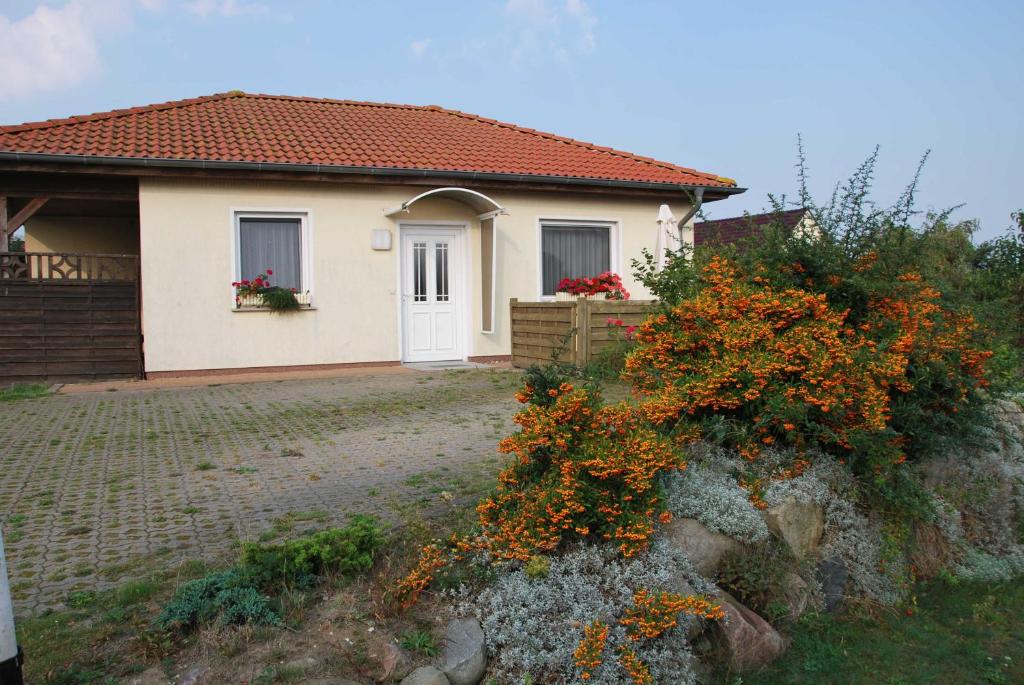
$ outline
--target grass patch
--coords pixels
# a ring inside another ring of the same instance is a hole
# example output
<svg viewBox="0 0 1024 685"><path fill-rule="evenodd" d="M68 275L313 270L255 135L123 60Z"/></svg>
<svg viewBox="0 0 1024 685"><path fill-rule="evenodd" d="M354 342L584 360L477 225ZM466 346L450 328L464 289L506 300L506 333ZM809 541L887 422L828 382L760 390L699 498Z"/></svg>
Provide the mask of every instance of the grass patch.
<svg viewBox="0 0 1024 685"><path fill-rule="evenodd" d="M170 601L165 604L155 623L164 629L184 632L217 619L221 625L279 626L283 624L281 607L289 604L288 593L296 588L312 588L323 576L348 577L367 571L372 567L375 554L384 542L383 533L373 518L356 514L345 528L332 528L274 545L244 542L239 563L228 569L214 572L179 586Z"/></svg>
<svg viewBox="0 0 1024 685"><path fill-rule="evenodd" d="M4 389L0 389L0 402L38 398L46 396L50 394L49 386L44 384L16 384Z"/></svg>
<svg viewBox="0 0 1024 685"><path fill-rule="evenodd" d="M929 683L1022 683L1024 677L1024 583L961 583L953 585L937 582L920 588L917 607L912 613L889 612L876 619L848 616L811 615L802 619L794 629L792 645L783 658L761 673L744 675L741 681L725 680L749 685L830 683L834 685L873 683L896 685L913 685Z"/></svg>
<svg viewBox="0 0 1024 685"><path fill-rule="evenodd" d="M437 655L439 651L436 641L430 630L421 628L409 631L402 636L400 642L400 646L405 649L419 654L426 657L433 657Z"/></svg>
<svg viewBox="0 0 1024 685"><path fill-rule="evenodd" d="M65 600L67 608L32 617L18 617L16 624L18 641L26 653L25 680L34 685L53 685L116 682L185 645L183 641L172 644L152 625L154 602L161 601L173 592L175 583L185 581L206 572L205 564L185 563L158 573L149 574L113 589L101 591L84 590L71 593Z"/></svg>

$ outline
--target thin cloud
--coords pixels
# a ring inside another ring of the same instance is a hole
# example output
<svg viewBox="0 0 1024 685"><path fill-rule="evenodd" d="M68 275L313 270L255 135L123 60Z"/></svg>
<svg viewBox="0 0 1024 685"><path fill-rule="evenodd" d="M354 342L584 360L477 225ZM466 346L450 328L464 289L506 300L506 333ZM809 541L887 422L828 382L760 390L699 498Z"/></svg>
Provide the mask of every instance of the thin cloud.
<svg viewBox="0 0 1024 685"><path fill-rule="evenodd" d="M598 21L584 0L566 0L565 8L566 14L576 22L576 27L579 33L579 41L581 49L585 52L592 52L596 46L595 34Z"/></svg>
<svg viewBox="0 0 1024 685"><path fill-rule="evenodd" d="M42 4L26 17L13 21L5 15L0 15L0 71L4 76L4 86L0 91L0 101L20 99L62 88L76 85L98 74L101 68L97 39L97 28L91 21L86 3L73 1L56 10Z"/></svg>
<svg viewBox="0 0 1024 685"><path fill-rule="evenodd" d="M516 38L509 53L513 62L517 63L540 60L551 57L560 62L566 62L575 54L585 54L593 51L597 44L596 34L598 19L585 0L566 0L559 2L548 0L507 0L504 9L515 29L512 33Z"/></svg>
<svg viewBox="0 0 1024 685"><path fill-rule="evenodd" d="M243 0L193 0L185 5L186 12L205 18L214 15L224 17L235 17L244 15L261 14L268 12L270 8L265 4L258 2L247 2Z"/></svg>
<svg viewBox="0 0 1024 685"><path fill-rule="evenodd" d="M430 37L414 41L410 45L410 50L415 58L419 59L425 56L430 47L431 41Z"/></svg>
<svg viewBox="0 0 1024 685"><path fill-rule="evenodd" d="M59 7L40 4L27 16L16 18L0 13L0 72L4 87L0 89L0 102L24 100L46 93L77 86L101 75L103 71L101 47L106 36L134 29L135 16L140 12L160 12L170 9L186 12L204 18L211 16L232 17L264 13L270 10L266 4L244 0L192 0L185 2L170 0L69 0Z"/></svg>

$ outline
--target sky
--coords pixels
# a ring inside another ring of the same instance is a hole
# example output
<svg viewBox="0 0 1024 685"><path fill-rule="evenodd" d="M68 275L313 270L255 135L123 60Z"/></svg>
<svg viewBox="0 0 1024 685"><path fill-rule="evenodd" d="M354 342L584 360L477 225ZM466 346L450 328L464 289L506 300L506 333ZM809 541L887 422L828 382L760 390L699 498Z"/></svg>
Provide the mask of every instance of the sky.
<svg viewBox="0 0 1024 685"><path fill-rule="evenodd" d="M705 206L708 217L719 218L768 209L767 193L796 198L796 138L803 135L813 194L822 202L878 144L880 150L874 198L883 207L893 203L911 178L921 155L931 149L918 196L921 210L964 204L954 216L981 220L980 238L992 238L1010 227L1010 213L1024 206L1024 87L1024 2L995 0L974 2L746 2L527 0L329 2L325 0L0 0L0 123L20 123L235 90L279 94L444 106L608 146L735 178L747 193Z"/></svg>

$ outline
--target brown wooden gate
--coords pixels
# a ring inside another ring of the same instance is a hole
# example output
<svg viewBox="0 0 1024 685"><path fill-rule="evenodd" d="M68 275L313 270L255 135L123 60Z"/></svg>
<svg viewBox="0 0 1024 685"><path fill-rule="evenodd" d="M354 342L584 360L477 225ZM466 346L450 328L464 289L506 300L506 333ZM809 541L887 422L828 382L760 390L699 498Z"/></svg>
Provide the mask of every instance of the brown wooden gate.
<svg viewBox="0 0 1024 685"><path fill-rule="evenodd" d="M143 371L141 342L138 257L133 255L97 255L42 253L0 253L0 385L25 382L44 382L141 377Z"/></svg>
<svg viewBox="0 0 1024 685"><path fill-rule="evenodd" d="M622 327L640 324L650 313L654 303L650 301L620 300L590 300L583 298L570 301L540 302L521 302L513 297L510 301L511 349L513 366L520 367L549 364L555 361L583 366L590 362L600 350L622 337ZM621 326L612 323L622 321Z"/></svg>

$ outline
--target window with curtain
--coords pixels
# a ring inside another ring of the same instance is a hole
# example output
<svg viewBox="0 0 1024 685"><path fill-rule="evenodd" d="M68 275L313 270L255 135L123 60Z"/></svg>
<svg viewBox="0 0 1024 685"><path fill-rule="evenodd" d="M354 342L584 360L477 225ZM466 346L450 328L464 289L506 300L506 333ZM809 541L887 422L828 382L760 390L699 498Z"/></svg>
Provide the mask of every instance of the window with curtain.
<svg viewBox="0 0 1024 685"><path fill-rule="evenodd" d="M251 279L269 269L274 272L270 279L272 285L303 291L301 263L302 226L300 218L271 218L239 217L239 251L240 279Z"/></svg>
<svg viewBox="0 0 1024 685"><path fill-rule="evenodd" d="M541 224L542 295L546 296L554 296L557 285L563 278L593 277L610 270L611 254L611 227L606 225L570 224Z"/></svg>

